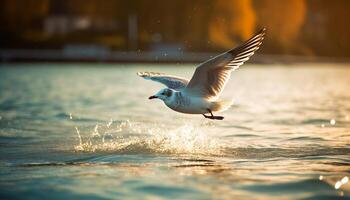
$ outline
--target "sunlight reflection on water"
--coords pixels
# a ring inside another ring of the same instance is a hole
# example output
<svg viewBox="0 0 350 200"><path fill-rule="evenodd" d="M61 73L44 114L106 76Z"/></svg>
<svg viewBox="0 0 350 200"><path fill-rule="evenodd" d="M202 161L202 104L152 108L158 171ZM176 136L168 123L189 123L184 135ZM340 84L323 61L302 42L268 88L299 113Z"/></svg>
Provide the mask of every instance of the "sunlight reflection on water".
<svg viewBox="0 0 350 200"><path fill-rule="evenodd" d="M132 195L139 198L179 199L230 199L234 198L253 199L281 199L281 193L285 199L334 199L340 196L349 197L350 191L349 177L350 153L350 92L350 69L339 65L315 66L271 66L248 65L234 72L231 80L223 94L224 98L234 98L235 105L224 113L225 121L208 121L201 116L185 115L172 112L159 101L150 101L146 98L163 87L135 76L136 71L151 70L189 77L193 74L193 68L179 65L165 67L157 65L150 68L146 65L120 65L116 68L104 65L88 65L91 67L63 67L59 64L46 68L31 66L8 68L0 68L0 196L11 200L25 197L38 198L80 198L113 199Z"/></svg>

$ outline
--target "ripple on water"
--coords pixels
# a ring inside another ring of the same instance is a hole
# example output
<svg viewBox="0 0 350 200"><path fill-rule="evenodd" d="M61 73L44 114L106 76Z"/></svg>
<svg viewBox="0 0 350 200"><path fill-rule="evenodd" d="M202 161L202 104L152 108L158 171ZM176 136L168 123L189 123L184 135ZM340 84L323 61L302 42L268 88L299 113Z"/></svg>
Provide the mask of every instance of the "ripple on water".
<svg viewBox="0 0 350 200"><path fill-rule="evenodd" d="M297 137L289 138L285 141L310 141L314 142L327 141L327 139L320 137L304 136L299 136Z"/></svg>
<svg viewBox="0 0 350 200"><path fill-rule="evenodd" d="M295 199L313 199L318 196L322 196L322 200L325 196L330 197L334 197L335 199L339 198L338 192L334 189L332 185L324 181L321 181L317 179L304 179L306 180L291 181L293 182L287 181L286 182L282 181L270 184L256 184L243 186L242 189L251 191L252 192L257 192L261 194L283 194L285 195L290 194L295 194ZM314 195L310 195L310 191L318 191Z"/></svg>

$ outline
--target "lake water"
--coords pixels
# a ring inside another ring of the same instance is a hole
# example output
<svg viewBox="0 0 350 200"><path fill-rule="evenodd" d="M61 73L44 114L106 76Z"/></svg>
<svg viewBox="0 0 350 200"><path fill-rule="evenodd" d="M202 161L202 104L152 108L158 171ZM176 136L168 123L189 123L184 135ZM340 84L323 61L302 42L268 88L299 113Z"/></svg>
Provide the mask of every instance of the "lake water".
<svg viewBox="0 0 350 200"><path fill-rule="evenodd" d="M163 86L158 83L144 80L135 75L137 71L159 71L190 78L195 68L191 65L163 65L139 64L135 65L111 64L1 64L0 77L0 199L227 199L350 199L350 109L350 67L345 64L251 65L246 65L234 72L222 98L234 98L235 105L221 114L226 118L222 121L209 120L200 115L187 115L173 112L159 100L147 100Z"/></svg>

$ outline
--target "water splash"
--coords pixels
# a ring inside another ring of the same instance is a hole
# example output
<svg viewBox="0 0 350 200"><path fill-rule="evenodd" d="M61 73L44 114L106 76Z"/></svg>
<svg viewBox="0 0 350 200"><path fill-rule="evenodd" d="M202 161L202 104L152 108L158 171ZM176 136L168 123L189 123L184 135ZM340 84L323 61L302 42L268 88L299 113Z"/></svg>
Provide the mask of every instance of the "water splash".
<svg viewBox="0 0 350 200"><path fill-rule="evenodd" d="M173 128L169 128L162 124L151 127L147 127L140 123L132 123L127 120L119 123L115 123L111 126L112 123L108 123L107 126L103 127L96 125L92 135L86 137L85 141L80 143L74 147L76 151L89 152L109 152L130 154L137 153L148 153L171 154L187 154L216 155L222 155L219 143L214 139L207 136L203 131L201 127L189 124ZM96 138L101 138L101 140L96 140ZM81 139L80 133L78 134L80 139Z"/></svg>
<svg viewBox="0 0 350 200"><path fill-rule="evenodd" d="M341 186L344 185L348 183L349 179L347 176L344 176L341 180L336 182L334 186L334 187L336 190L340 189Z"/></svg>
<svg viewBox="0 0 350 200"><path fill-rule="evenodd" d="M110 120L107 125L107 129L108 128L112 125L113 121L113 119L110 119Z"/></svg>
<svg viewBox="0 0 350 200"><path fill-rule="evenodd" d="M92 137L100 137L100 135L98 131L98 129L99 125L97 124L96 123L94 130L92 134Z"/></svg>
<svg viewBox="0 0 350 200"><path fill-rule="evenodd" d="M79 127L75 127L76 132L78 136L79 141L79 145L74 148L78 150L80 149L81 151L83 149L82 146L83 145L82 140L79 129L77 128Z"/></svg>

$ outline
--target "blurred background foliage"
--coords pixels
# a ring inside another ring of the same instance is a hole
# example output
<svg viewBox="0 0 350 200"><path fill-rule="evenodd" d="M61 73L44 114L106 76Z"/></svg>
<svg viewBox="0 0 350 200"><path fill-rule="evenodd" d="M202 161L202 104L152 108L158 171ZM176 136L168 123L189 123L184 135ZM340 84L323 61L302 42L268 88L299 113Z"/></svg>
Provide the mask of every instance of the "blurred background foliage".
<svg viewBox="0 0 350 200"><path fill-rule="evenodd" d="M71 45L97 45L115 51L152 51L164 48L182 51L201 52L221 51L230 48L247 39L264 26L268 29L268 35L262 53L267 54L277 54L342 57L350 57L350 28L349 24L350 14L350 0L344 0L217 0L178 0L174 1L154 0L29 0L1 0L0 15L1 25L0 29L1 39L0 48L4 49L29 48L38 48L59 49Z"/></svg>

